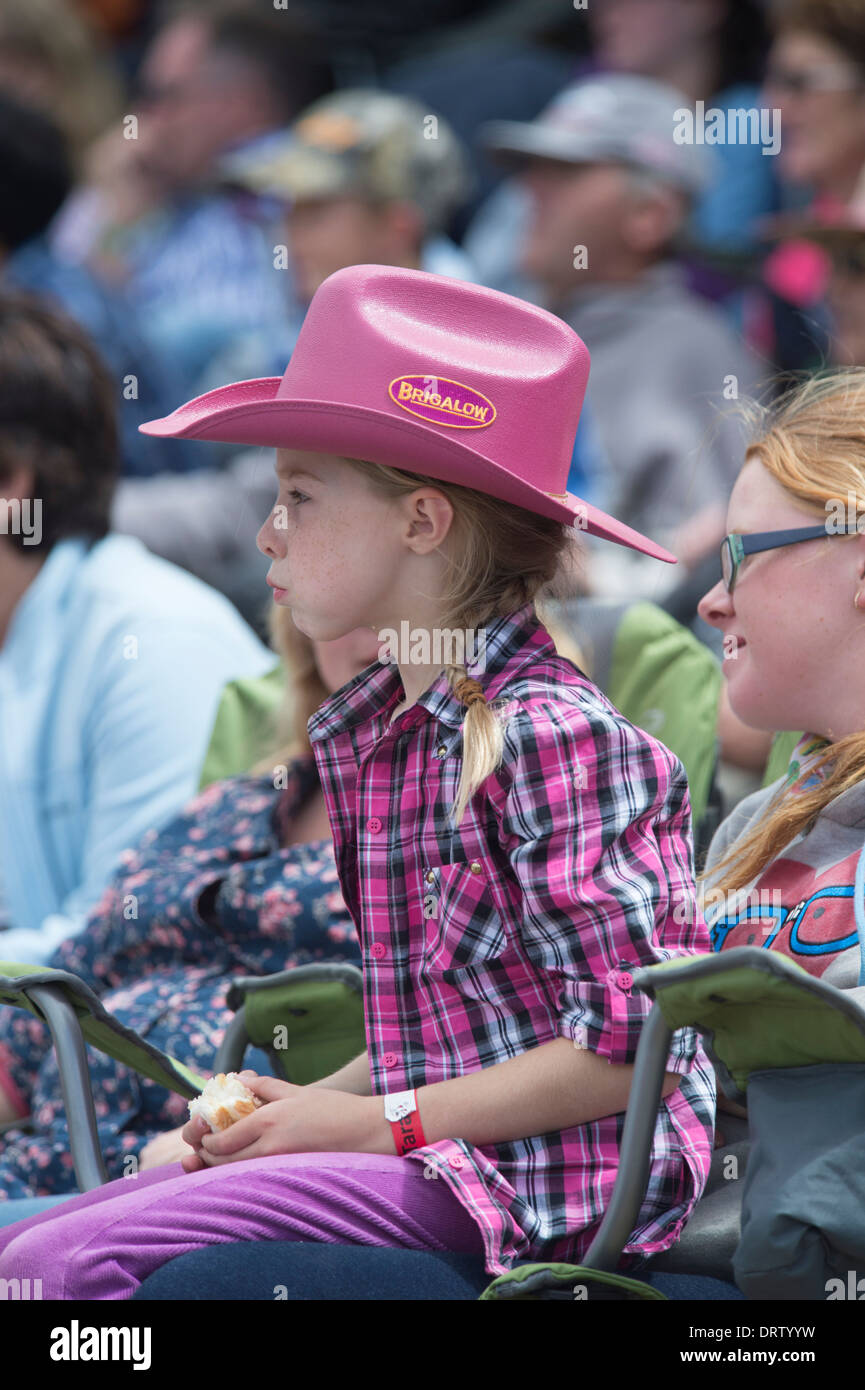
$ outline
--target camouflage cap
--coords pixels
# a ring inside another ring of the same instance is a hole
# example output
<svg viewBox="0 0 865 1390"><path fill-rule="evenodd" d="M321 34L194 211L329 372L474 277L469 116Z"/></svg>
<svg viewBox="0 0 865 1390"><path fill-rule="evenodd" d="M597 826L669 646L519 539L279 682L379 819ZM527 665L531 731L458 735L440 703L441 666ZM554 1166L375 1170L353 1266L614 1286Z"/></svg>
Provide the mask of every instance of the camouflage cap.
<svg viewBox="0 0 865 1390"><path fill-rule="evenodd" d="M351 88L326 97L308 107L284 136L269 140L264 151L225 158L220 169L226 180L259 193L294 200L354 195L379 201L406 200L422 209L428 229L438 229L471 190L472 178L464 148L446 122L411 98L377 90Z"/></svg>

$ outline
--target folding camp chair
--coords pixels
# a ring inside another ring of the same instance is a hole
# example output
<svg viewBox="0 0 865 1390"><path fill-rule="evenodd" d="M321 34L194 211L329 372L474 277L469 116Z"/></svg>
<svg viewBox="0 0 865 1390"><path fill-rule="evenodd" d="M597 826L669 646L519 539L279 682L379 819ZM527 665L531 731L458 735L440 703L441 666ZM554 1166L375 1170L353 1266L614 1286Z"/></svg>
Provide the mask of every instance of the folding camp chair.
<svg viewBox="0 0 865 1390"><path fill-rule="evenodd" d="M96 1118L85 1049L85 1042L161 1085L191 1100L206 1084L203 1078L129 1029L106 1010L92 988L69 972L0 961L0 1002L24 1008L46 1022L55 1046L76 1178L82 1192L109 1181L98 1143ZM237 1010L216 1059L214 1071L238 1069L247 1043L263 1048L274 1062L275 1073L296 1084L307 1084L335 1071L362 1052L365 1046L361 971L349 963L309 964L268 976L240 978L230 987L229 1006Z"/></svg>
<svg viewBox="0 0 865 1390"><path fill-rule="evenodd" d="M660 1298L659 1291L616 1273L623 1248L633 1227L646 1189L653 1136L672 1033L683 1026L694 1026L702 1035L721 1088L731 1101L745 1102L749 1081L775 1070L865 1063L865 1012L851 992L840 990L815 978L788 957L757 947L742 947L711 955L679 958L633 972L633 983L655 1001L642 1030L621 1146L619 1171L608 1208L582 1264L528 1264L494 1280L481 1295L482 1299L572 1298L579 1285L607 1296L627 1298ZM741 1173L722 1188L722 1199L705 1215L699 1201L677 1245L652 1261L648 1271L709 1274L729 1281L740 1236L742 1177Z"/></svg>
<svg viewBox="0 0 865 1390"><path fill-rule="evenodd" d="M813 977L787 957L756 947L741 947L718 954L674 959L633 973L634 983L655 1001L639 1039L631 1097L624 1125L617 1180L607 1210L582 1264L526 1262L492 1281L479 1297L483 1300L574 1300L578 1288L592 1298L663 1299L664 1295L638 1278L617 1272L621 1256L645 1195L653 1140L672 1032L686 1025L701 1031L721 1087L731 1100L744 1101L750 1077L770 1069L865 1062L865 1011L853 996ZM89 987L64 972L0 964L0 1001L25 1007L48 1022L57 1046L76 1172L82 1191L106 1181L98 1150L83 1039L186 1097L196 1094L203 1080L142 1040L109 1016ZM304 1084L334 1070L364 1049L360 972L351 965L303 966L282 975L237 982L234 1001L243 1004L243 1020L230 1029L217 1060L223 1067L240 1065L244 1034L257 1045L269 1046L282 1075ZM728 1183L721 1215L703 1219L699 1202L677 1246L651 1262L650 1270L713 1274L727 1280L738 1240L741 1179Z"/></svg>

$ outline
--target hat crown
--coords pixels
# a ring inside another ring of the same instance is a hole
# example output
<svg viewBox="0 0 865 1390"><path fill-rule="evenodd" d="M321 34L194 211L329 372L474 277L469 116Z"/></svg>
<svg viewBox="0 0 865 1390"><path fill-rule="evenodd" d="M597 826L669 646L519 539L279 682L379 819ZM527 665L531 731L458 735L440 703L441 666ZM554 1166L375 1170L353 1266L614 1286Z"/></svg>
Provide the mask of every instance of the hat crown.
<svg viewBox="0 0 865 1390"><path fill-rule="evenodd" d="M589 350L573 330L556 316L508 295L431 273L363 264L335 272L317 289L277 395L378 410L402 423L414 417L449 441L472 429L471 447L510 472L528 477L541 490L564 493L589 370ZM414 379L411 388L426 398L391 389L395 382ZM407 440L405 466L410 468L411 450Z"/></svg>
<svg viewBox="0 0 865 1390"><path fill-rule="evenodd" d="M425 271L361 264L335 272L316 291L284 376L232 383L191 400L164 419L141 426L146 433L266 446L366 460L470 489L565 525L574 525L667 561L675 558L637 532L567 492L574 439L589 372L589 353L578 335L554 314L497 291Z"/></svg>

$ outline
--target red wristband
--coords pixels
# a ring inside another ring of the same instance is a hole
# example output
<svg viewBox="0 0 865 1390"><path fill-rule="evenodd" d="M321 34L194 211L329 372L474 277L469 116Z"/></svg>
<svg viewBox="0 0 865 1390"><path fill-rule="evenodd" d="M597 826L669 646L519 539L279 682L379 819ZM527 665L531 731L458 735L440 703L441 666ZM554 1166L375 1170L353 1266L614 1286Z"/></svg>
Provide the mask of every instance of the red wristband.
<svg viewBox="0 0 865 1390"><path fill-rule="evenodd" d="M385 1115L390 1124L398 1156L403 1156L409 1151L424 1146L427 1142L424 1135L416 1100L416 1094L414 1090L384 1096Z"/></svg>

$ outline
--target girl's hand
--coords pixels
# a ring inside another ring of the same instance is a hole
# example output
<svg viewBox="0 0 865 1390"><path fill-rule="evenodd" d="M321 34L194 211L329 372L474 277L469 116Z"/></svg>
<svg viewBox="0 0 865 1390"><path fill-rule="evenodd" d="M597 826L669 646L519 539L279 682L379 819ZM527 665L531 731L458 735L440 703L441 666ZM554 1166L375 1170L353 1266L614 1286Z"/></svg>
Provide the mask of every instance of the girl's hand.
<svg viewBox="0 0 865 1390"><path fill-rule="evenodd" d="M195 1172L207 1167L269 1155L296 1152L341 1151L395 1153L390 1128L384 1117L381 1098L292 1084L244 1071L240 1078L266 1104L219 1134L213 1134L203 1120L196 1118L183 1127L182 1137L196 1152L182 1160L185 1172Z"/></svg>
<svg viewBox="0 0 865 1390"><path fill-rule="evenodd" d="M190 1148L183 1138L183 1128L178 1128L155 1136L141 1149L139 1157L139 1171L146 1171L155 1167L176 1162L192 1155Z"/></svg>

